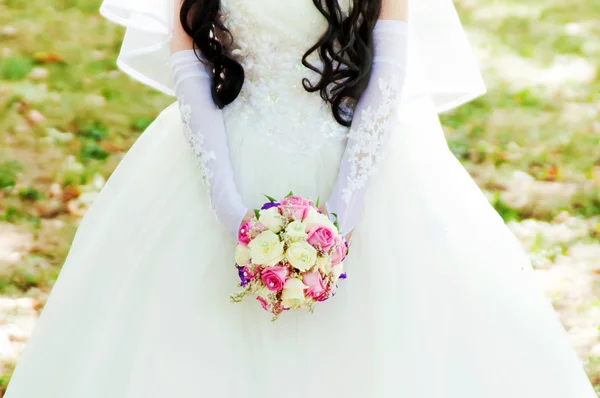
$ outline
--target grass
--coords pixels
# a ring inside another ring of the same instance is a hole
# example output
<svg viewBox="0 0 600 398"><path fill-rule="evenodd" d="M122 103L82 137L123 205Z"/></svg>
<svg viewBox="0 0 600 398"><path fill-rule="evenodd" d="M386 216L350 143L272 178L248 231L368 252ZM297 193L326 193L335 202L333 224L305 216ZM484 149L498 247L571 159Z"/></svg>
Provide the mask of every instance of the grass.
<svg viewBox="0 0 600 398"><path fill-rule="evenodd" d="M117 70L115 63L123 33L121 28L104 20L97 13L101 1L83 1L0 0L0 26L4 27L0 34L0 164L0 221L14 224L35 234L37 243L45 240L39 233L42 223L56 219L66 224L59 232L61 245L67 248L79 219L68 211L66 204L77 197L79 190L98 176L106 179L127 150L160 111L172 100L133 81ZM0 275L0 293L23 294L32 287L49 289L66 255L66 249L59 250L59 255L42 247L38 255L52 271L41 273L28 263Z"/></svg>
<svg viewBox="0 0 600 398"><path fill-rule="evenodd" d="M28 256L12 264L0 258L0 294L16 296L49 291L57 276L80 218L68 205L82 193L94 188L95 181L108 178L123 155L159 112L173 100L131 80L116 68L115 61L124 31L98 16L99 0L0 0L0 226L9 224L31 238ZM600 3L596 0L533 0L527 4L516 0L457 0L460 14L479 52L489 94L442 116L450 148L483 187L490 192L494 206L507 221L532 217L550 219L563 210L589 218L600 215L600 25ZM511 186L504 177L516 170L526 171L539 184L574 184L576 191L566 202L540 210L536 206L514 207L503 195ZM587 372L600 386L600 365L590 361ZM12 365L5 365L4 375L0 377L0 395L10 376ZM481 177L488 168L496 170L491 176Z"/></svg>
<svg viewBox="0 0 600 398"><path fill-rule="evenodd" d="M472 171L490 166L500 169L525 171L540 182L575 183L578 190L569 204L534 214L537 218L550 219L563 210L588 217L600 214L597 198L600 185L600 107L600 39L600 7L596 1L571 1L539 0L526 4L513 0L496 1L488 0L458 2L460 14L475 41L481 43L480 57L489 94L442 117L451 150ZM508 209L506 203L497 200L497 209L511 218L523 218L531 215L531 209ZM495 191L505 185L499 172L495 181L479 181L483 187Z"/></svg>

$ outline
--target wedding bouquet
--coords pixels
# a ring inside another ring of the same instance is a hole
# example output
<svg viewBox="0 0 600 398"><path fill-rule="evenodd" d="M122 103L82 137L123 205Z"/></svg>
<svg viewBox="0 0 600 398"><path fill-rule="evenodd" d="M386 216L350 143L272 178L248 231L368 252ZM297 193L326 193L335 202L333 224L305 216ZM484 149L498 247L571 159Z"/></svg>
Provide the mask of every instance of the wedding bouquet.
<svg viewBox="0 0 600 398"><path fill-rule="evenodd" d="M260 210L256 210L253 219L241 225L235 255L235 259L241 286L244 290L231 296L231 302L241 302L245 296L254 296L264 309L272 313L275 321L283 311L305 308L312 312L316 303L324 301L335 295L338 280L346 278L342 263L347 254L348 244L338 230L337 221L332 222L327 215L320 212L317 204L294 195L290 192L286 197L279 201L267 196L269 202L265 203Z"/></svg>

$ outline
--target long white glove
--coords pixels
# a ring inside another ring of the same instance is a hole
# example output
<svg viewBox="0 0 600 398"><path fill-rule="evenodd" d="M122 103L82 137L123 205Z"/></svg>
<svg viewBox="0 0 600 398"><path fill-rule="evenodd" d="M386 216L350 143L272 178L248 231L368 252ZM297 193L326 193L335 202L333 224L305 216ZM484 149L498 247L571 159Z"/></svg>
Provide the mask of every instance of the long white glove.
<svg viewBox="0 0 600 398"><path fill-rule="evenodd" d="M408 26L405 22L394 20L379 20L376 25L373 33L375 54L369 85L361 97L356 107L346 147L332 194L326 204L328 214L337 214L340 232L346 234L352 231L358 222L362 211L362 205L373 175L387 145L394 121L398 115L399 103L405 80L406 72L408 33Z"/></svg>
<svg viewBox="0 0 600 398"><path fill-rule="evenodd" d="M211 79L205 67L197 58L194 50L185 50L174 53L171 58L171 62L175 84L175 90L187 138L198 161L208 192L212 209L217 219L226 229L231 236L236 240L239 227L247 211L236 188L229 155L229 151L222 113L215 104L211 96Z"/></svg>

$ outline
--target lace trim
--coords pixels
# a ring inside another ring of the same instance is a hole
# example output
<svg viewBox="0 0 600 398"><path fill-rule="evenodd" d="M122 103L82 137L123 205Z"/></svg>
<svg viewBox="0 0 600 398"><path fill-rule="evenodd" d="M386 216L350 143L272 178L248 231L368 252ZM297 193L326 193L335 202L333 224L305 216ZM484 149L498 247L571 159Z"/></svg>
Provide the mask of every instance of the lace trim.
<svg viewBox="0 0 600 398"><path fill-rule="evenodd" d="M302 86L303 77L315 82L321 77L302 65L301 59L306 50L315 43L327 27L326 21L319 18L307 18L297 26L282 26L277 23L267 23L273 16L266 9L257 15L253 2L246 0L222 0L221 20L234 36L234 40L230 55L242 64L246 78L239 97L223 111L229 134L250 129L263 144L287 155L292 159L301 158L317 153L326 145L335 144L347 138L348 128L340 125L334 120L330 107L316 93L308 93ZM288 6L312 13L313 6L306 7L297 3ZM320 60L317 53L308 58L311 63L319 65ZM349 7L348 0L340 0Z"/></svg>
<svg viewBox="0 0 600 398"><path fill-rule="evenodd" d="M217 159L216 154L212 151L207 151L204 147L204 136L198 131L194 133L191 128L192 108L185 100L185 99L182 95L179 100L180 104L180 111L184 128L184 132L194 154L201 171L202 177L207 188L207 191L210 192L211 185L211 181L213 177L213 172L208 166L209 162Z"/></svg>
<svg viewBox="0 0 600 398"><path fill-rule="evenodd" d="M370 106L360 112L361 123L356 129L352 128L349 134L349 138L353 144L348 150L350 167L350 172L347 178L346 186L342 191L342 200L348 205L354 192L363 188L368 180L375 172L383 154L382 147L383 140L398 94L398 88L399 76L395 75L388 80L380 78L377 83L381 94L381 102L375 110Z"/></svg>

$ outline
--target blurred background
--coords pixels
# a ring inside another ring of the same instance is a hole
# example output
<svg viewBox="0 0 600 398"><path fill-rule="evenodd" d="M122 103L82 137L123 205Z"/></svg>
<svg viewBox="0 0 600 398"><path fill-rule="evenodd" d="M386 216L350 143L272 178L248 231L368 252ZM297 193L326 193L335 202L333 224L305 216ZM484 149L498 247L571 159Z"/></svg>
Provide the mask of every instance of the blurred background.
<svg viewBox="0 0 600 398"><path fill-rule="evenodd" d="M600 392L600 123L600 0L461 0L455 2L478 56L490 94L441 117L451 150L460 159L530 254L540 282L553 302L590 377ZM65 258L78 223L109 176L133 142L172 99L132 81L116 68L115 61L124 31L98 15L100 0L0 0L0 397Z"/></svg>

